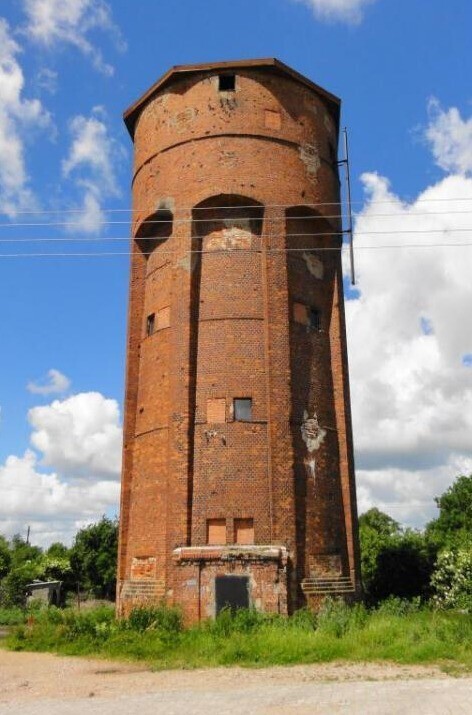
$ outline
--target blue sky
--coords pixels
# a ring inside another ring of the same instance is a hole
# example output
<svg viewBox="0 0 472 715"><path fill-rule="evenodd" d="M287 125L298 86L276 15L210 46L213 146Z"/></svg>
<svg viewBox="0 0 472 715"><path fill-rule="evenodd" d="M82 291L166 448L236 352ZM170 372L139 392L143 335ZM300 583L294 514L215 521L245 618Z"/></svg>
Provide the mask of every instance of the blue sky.
<svg viewBox="0 0 472 715"><path fill-rule="evenodd" d="M1 0L0 17L0 239L14 238L17 243L0 243L0 253L127 251L126 242L85 242L77 239L127 237L132 146L121 119L122 111L172 65L208 61L275 56L343 99L342 123L349 127L359 280L357 297L347 307L360 509L376 504L403 522L419 526L434 515L433 500L459 472L472 472L471 287L472 247L442 246L411 248L411 243L472 243L472 136L470 32L472 9L468 0L443 1L353 0L182 0L105 1L101 0ZM0 311L2 366L0 377L0 532L13 533L31 523L39 541L70 537L79 524L117 510L120 416L123 394L128 257L70 257L0 258ZM397 248L370 251L373 241ZM47 243L36 241L40 238L62 239Z"/></svg>

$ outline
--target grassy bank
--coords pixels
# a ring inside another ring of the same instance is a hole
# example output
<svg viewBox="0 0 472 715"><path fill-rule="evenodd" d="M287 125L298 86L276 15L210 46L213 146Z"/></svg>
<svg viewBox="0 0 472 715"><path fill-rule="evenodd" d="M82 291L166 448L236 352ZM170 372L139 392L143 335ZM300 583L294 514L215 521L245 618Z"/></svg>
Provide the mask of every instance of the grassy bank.
<svg viewBox="0 0 472 715"><path fill-rule="evenodd" d="M83 655L144 661L156 668L181 668L229 665L260 666L326 662L335 660L360 661L389 661L405 664L450 664L472 672L472 615L434 611L396 601L386 603L374 611L368 611L362 606L348 607L341 603L329 602L318 616L303 611L288 619L243 610L234 616L224 612L216 621L210 621L195 627L184 629L177 611L166 609L137 609L128 621L117 622L110 608L102 608L81 614L68 610L49 609L36 615L33 623L18 626L6 641L7 647L16 650L49 651L72 655Z"/></svg>

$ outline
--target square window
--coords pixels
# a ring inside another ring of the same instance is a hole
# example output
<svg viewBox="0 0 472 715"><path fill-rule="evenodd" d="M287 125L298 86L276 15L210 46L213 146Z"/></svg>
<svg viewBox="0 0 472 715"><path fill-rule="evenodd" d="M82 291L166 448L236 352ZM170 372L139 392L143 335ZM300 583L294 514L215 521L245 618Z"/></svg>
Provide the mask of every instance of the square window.
<svg viewBox="0 0 472 715"><path fill-rule="evenodd" d="M235 398L233 403L234 411L234 421L244 421L248 422L252 421L252 398Z"/></svg>
<svg viewBox="0 0 472 715"><path fill-rule="evenodd" d="M146 335L149 336L153 334L154 333L155 325L155 315L153 312L152 314L148 315L146 323Z"/></svg>
<svg viewBox="0 0 472 715"><path fill-rule="evenodd" d="M248 519L235 519L234 523L235 535L235 544L254 544L254 523L252 518Z"/></svg>
<svg viewBox="0 0 472 715"><path fill-rule="evenodd" d="M236 78L234 74L225 74L223 75L219 75L219 92L224 92L235 91Z"/></svg>
<svg viewBox="0 0 472 715"><path fill-rule="evenodd" d="M207 519L207 545L221 545L226 544L226 519Z"/></svg>

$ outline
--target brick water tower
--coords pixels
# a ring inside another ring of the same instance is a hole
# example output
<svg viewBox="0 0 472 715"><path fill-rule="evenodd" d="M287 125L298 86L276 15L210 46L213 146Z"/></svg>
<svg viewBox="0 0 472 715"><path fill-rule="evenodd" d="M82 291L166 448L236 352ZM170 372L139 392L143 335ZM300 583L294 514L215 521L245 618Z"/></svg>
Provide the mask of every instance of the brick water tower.
<svg viewBox="0 0 472 715"><path fill-rule="evenodd" d="M188 622L216 615L224 606L247 606L286 614L303 605L315 605L325 593L359 595L360 589L359 556L342 277L340 200L337 155L340 103L337 98L274 58L174 67L125 112L125 121L134 143L133 208L118 590L118 612L126 614L135 605L162 601L181 606Z"/></svg>

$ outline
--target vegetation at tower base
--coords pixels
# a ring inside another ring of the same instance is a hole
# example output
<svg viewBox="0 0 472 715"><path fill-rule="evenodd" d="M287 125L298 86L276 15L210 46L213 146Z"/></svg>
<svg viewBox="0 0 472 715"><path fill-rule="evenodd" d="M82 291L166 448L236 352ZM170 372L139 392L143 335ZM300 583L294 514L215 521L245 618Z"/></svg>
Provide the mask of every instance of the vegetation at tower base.
<svg viewBox="0 0 472 715"><path fill-rule="evenodd" d="M275 614L264 614L251 610L242 610L235 613L224 611L215 619L184 629L179 610L166 607L140 608L132 612L129 619L116 620L113 610L109 608L78 612L53 608L40 613L26 625L19 626L7 641L7 647L17 650L51 651L69 655L88 655L142 661L157 669L240 665L248 667L326 662L340 660L359 662L374 661L387 661L405 664L439 663L443 668L472 672L472 615L437 611L399 599L390 599L371 611L362 605L348 606L341 601L327 600L318 615L303 609L290 618Z"/></svg>

